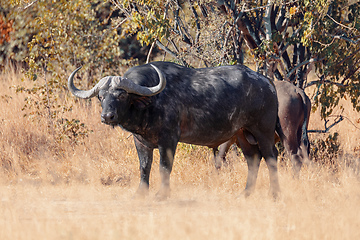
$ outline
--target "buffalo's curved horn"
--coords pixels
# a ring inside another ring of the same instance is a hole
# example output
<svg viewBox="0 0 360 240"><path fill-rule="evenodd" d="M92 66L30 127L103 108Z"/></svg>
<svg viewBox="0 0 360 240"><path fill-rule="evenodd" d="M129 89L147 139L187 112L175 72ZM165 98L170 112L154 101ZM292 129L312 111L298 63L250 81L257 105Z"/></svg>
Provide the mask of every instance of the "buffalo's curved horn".
<svg viewBox="0 0 360 240"><path fill-rule="evenodd" d="M166 84L166 79L162 72L155 66L151 64L150 64L156 71L157 72L159 77L159 81L158 85L151 87L139 86L141 85L136 84L132 81L130 79L124 78L117 82L116 87L121 88L128 92L129 93L133 93L142 96L153 96L159 93L165 88Z"/></svg>
<svg viewBox="0 0 360 240"><path fill-rule="evenodd" d="M95 96L99 93L100 89L105 87L109 85L111 79L108 77L106 77L102 79L91 89L86 91L76 88L73 83L73 79L77 71L78 71L83 67L79 67L71 73L70 77L68 79L68 87L72 94L77 97L85 99L91 98Z"/></svg>
<svg viewBox="0 0 360 240"><path fill-rule="evenodd" d="M158 68L150 63L150 65L154 68L158 74L159 78L159 84L153 87L147 87L141 86L126 78L109 76L102 79L91 89L86 91L76 88L73 83L73 79L76 73L81 67L78 68L72 72L68 80L68 87L72 94L77 97L85 99L91 98L97 95L101 89L107 88L111 85L113 87L121 88L128 92L128 93L132 93L143 96L152 96L157 94L161 92L165 88L166 84L166 78Z"/></svg>

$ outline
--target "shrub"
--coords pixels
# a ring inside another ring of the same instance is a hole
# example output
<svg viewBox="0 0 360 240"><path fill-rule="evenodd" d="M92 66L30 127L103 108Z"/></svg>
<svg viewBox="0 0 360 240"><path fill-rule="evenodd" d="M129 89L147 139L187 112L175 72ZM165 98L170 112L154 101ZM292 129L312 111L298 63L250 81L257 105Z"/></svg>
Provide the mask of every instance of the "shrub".
<svg viewBox="0 0 360 240"><path fill-rule="evenodd" d="M310 158L312 161L317 163L323 166L326 166L331 168L335 171L337 171L339 166L339 158L342 153L342 151L340 147L339 135L336 131L335 133L326 135L317 135L316 138L310 141Z"/></svg>

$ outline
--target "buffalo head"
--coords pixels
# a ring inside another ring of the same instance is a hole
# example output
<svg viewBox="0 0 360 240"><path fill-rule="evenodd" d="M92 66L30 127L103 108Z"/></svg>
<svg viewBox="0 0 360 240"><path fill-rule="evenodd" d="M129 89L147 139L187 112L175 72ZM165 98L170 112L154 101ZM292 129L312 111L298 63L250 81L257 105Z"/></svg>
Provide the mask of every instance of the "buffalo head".
<svg viewBox="0 0 360 240"><path fill-rule="evenodd" d="M157 72L159 79L158 85L150 87L141 86L135 83L130 79L118 76L108 76L101 79L92 89L84 91L85 90L80 90L74 86L73 79L76 73L82 67L80 67L73 71L68 80L68 87L73 95L79 98L86 99L97 96L101 102L102 108L101 120L104 123L112 125L116 125L120 123L123 115L127 114L132 105L143 106L147 104L148 98L146 98L160 93L166 87L166 81L165 77L159 69L155 65L150 64Z"/></svg>

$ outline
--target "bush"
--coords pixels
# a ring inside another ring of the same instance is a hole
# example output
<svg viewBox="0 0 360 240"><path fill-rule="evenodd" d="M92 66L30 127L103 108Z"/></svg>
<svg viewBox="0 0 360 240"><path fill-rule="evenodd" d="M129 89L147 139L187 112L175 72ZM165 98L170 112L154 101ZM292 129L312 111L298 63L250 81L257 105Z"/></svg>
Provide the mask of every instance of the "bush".
<svg viewBox="0 0 360 240"><path fill-rule="evenodd" d="M315 162L323 166L326 166L331 168L335 171L337 171L339 166L339 158L342 154L342 151L340 147L339 136L339 135L336 131L335 133L326 135L327 136L321 135L317 135L316 138L310 141L310 157L311 161Z"/></svg>
<svg viewBox="0 0 360 240"><path fill-rule="evenodd" d="M68 120L63 115L72 110L72 101L60 104L59 99L67 97L67 78L70 72L82 64L87 71L85 75L89 81L81 81L86 87L105 74L115 73L120 74L120 65L131 65L137 61L122 49L120 45L125 45L129 48L136 49L135 52L140 52L138 43L132 44L123 40L122 32L113 19L120 19L119 12L108 1L93 0L89 1L81 0L68 1L62 0L58 1L35 1L30 5L25 1L13 1L1 3L0 12L0 65L5 66L10 62L24 66L26 77L34 82L32 87L16 86L16 92L26 93L24 108L24 116L36 121L48 120L48 129L58 141L69 140L75 144L89 132L85 125L76 119ZM138 57L145 57L139 53ZM123 56L130 60L122 59ZM134 40L133 36L128 37Z"/></svg>

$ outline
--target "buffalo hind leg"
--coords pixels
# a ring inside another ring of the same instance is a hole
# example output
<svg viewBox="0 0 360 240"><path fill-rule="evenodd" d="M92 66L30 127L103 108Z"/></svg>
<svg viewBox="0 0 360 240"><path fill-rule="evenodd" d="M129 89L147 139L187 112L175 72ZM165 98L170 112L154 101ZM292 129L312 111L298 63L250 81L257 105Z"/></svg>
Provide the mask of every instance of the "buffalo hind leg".
<svg viewBox="0 0 360 240"><path fill-rule="evenodd" d="M277 151L274 144L273 138L269 139L263 139L259 141L259 145L260 151L265 160L266 163L269 171L270 183L270 193L274 199L277 199L280 192L280 188L278 176L277 155Z"/></svg>
<svg viewBox="0 0 360 240"><path fill-rule="evenodd" d="M291 159L293 170L293 176L295 179L299 179L301 167L302 167L302 159L300 155L300 152L296 152L295 154L291 154ZM300 150L299 148L298 150Z"/></svg>
<svg viewBox="0 0 360 240"><path fill-rule="evenodd" d="M300 174L300 172L302 165L302 155L298 138L298 136L294 134L292 134L288 136L284 142L284 146L289 155L292 165L293 177L296 179L298 179Z"/></svg>
<svg viewBox="0 0 360 240"><path fill-rule="evenodd" d="M228 152L231 146L236 143L236 145L240 148L241 148L239 142L237 141L244 141L252 145L257 145L257 142L254 136L248 131L244 129L240 129L231 139L224 143L219 146L219 150L215 149L214 148L214 153L215 165L216 169L220 169L222 164L226 167L228 166L228 162L226 160L226 155ZM241 136L242 140L241 140L237 138Z"/></svg>
<svg viewBox="0 0 360 240"><path fill-rule="evenodd" d="M218 171L221 168L222 164L226 167L227 167L226 155L232 144L233 144L237 141L236 140L234 136L233 138L222 144L217 148L213 148L214 158L215 167Z"/></svg>
<svg viewBox="0 0 360 240"><path fill-rule="evenodd" d="M309 154L308 150L309 148L302 143L301 143L299 147L291 152L291 160L293 167L293 174L295 179L299 179L301 169L304 164L308 165L310 162L309 158Z"/></svg>
<svg viewBox="0 0 360 240"><path fill-rule="evenodd" d="M246 185L245 190L240 194L246 197L247 197L254 191L258 174L259 167L261 159L261 155L258 147L259 146L250 144L246 139L246 138L242 132L241 131L238 135L237 139L237 143L240 148L241 148L244 155L246 159L248 167L248 173Z"/></svg>
<svg viewBox="0 0 360 240"><path fill-rule="evenodd" d="M303 141L300 146L300 150L302 159L302 163L308 165L310 162L310 150L309 145L306 145Z"/></svg>
<svg viewBox="0 0 360 240"><path fill-rule="evenodd" d="M141 142L134 136L135 147L136 147L138 155L140 166L139 168L140 172L140 183L138 188L135 194L134 198L143 198L148 195L149 189L149 180L152 162L153 160L153 148L150 148Z"/></svg>
<svg viewBox="0 0 360 240"><path fill-rule="evenodd" d="M220 156L220 152L218 147L214 148L212 148L213 152L214 160L214 165L216 169L216 170L220 170L222 165L222 157Z"/></svg>

